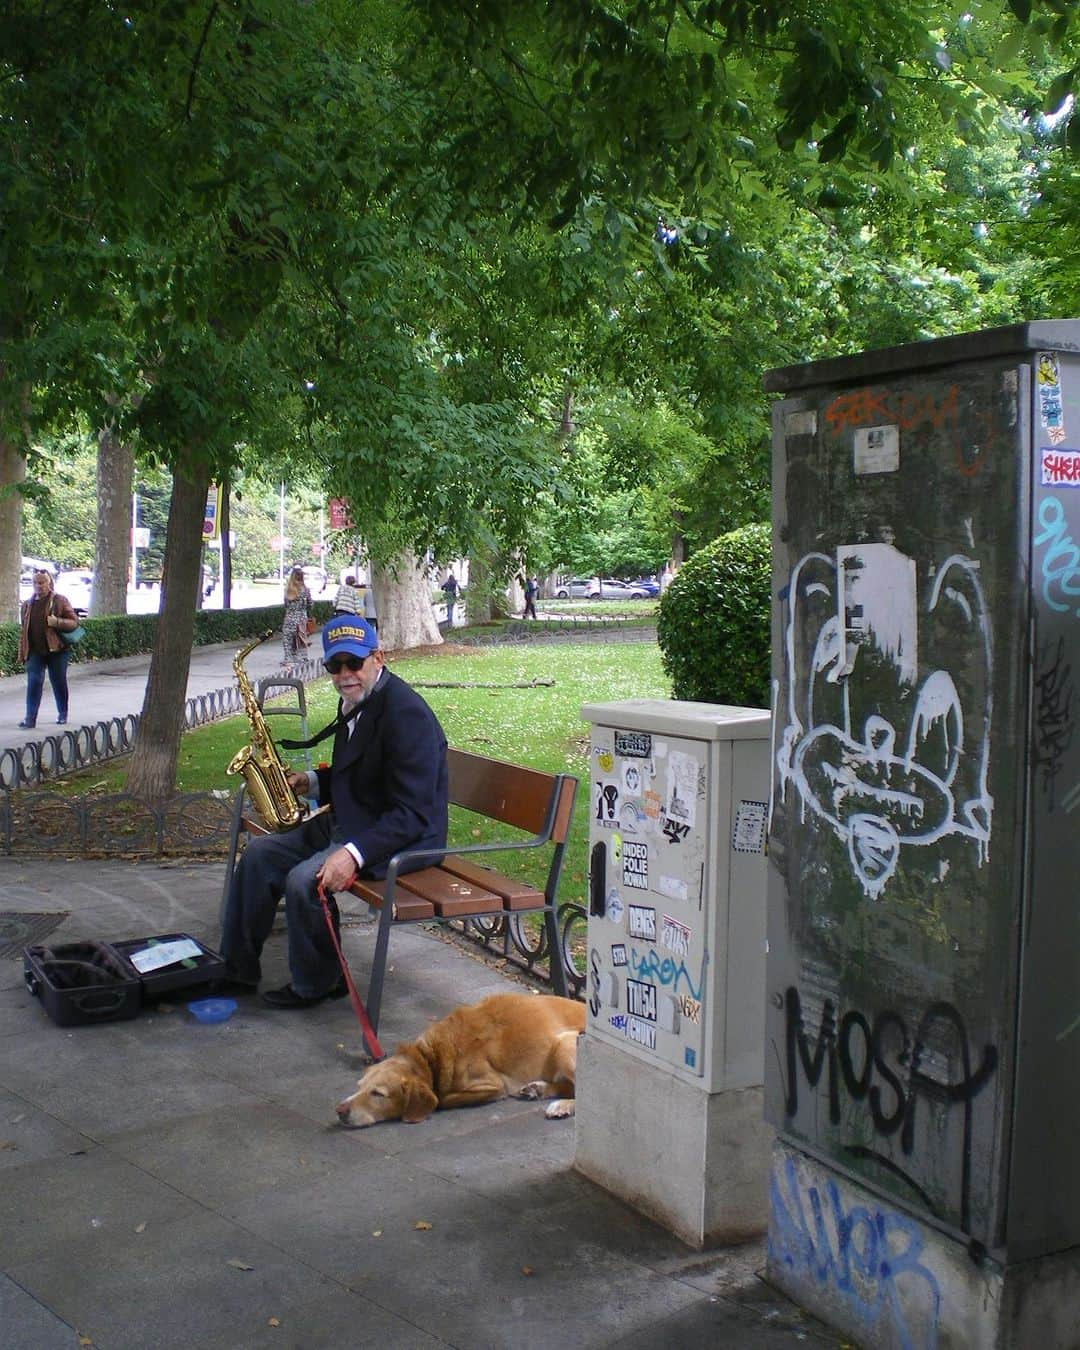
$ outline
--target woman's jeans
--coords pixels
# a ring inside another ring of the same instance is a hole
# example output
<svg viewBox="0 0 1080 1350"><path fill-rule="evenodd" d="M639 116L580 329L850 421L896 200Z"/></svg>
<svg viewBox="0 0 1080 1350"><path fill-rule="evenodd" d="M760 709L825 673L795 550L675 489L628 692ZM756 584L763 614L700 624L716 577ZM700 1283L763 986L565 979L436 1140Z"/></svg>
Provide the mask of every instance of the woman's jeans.
<svg viewBox="0 0 1080 1350"><path fill-rule="evenodd" d="M56 652L50 652L46 657L33 651L28 654L26 665L27 677L26 706L26 722L35 724L42 696L45 674L47 670L56 703L58 718L67 719L69 700L67 678L67 669L70 652L65 648Z"/></svg>

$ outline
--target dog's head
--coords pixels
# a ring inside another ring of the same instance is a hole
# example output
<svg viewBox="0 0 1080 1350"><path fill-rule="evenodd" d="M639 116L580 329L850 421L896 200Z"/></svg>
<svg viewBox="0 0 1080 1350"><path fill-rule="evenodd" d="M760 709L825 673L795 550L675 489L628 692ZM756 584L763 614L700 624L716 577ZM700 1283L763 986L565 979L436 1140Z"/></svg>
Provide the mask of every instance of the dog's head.
<svg viewBox="0 0 1080 1350"><path fill-rule="evenodd" d="M428 1118L438 1105L438 1099L418 1067L409 1059L397 1054L368 1068L358 1082L357 1091L336 1107L336 1113L343 1126L364 1127L385 1121L402 1120L408 1123L416 1123Z"/></svg>

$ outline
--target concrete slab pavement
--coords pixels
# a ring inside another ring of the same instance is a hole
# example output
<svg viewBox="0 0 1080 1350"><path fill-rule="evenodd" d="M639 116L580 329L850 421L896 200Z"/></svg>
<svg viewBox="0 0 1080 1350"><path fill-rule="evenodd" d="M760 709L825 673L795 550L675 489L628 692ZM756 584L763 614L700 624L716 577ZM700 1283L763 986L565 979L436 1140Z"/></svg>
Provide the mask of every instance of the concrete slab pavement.
<svg viewBox="0 0 1080 1350"><path fill-rule="evenodd" d="M208 1347L559 1347L738 1347L756 1350L837 1345L837 1340L762 1282L763 1245L698 1254L573 1172L574 1123L546 1121L538 1104L516 1101L437 1114L426 1123L345 1131L332 1112L359 1072L360 1034L347 1000L299 1013L273 1012L247 997L228 1023L196 1024L183 1000L148 1007L135 1020L77 1028L57 1028L24 988L19 955L0 961L0 1344L33 1350L89 1344L107 1350ZM117 939L183 931L215 944L221 865L0 859L0 912L63 914L51 943L89 936ZM384 1045L414 1036L457 1004L526 983L436 934L411 927L394 934L382 1030ZM362 988L374 935L363 906L345 907L344 948ZM266 949L269 983L286 979L284 931L277 931Z"/></svg>

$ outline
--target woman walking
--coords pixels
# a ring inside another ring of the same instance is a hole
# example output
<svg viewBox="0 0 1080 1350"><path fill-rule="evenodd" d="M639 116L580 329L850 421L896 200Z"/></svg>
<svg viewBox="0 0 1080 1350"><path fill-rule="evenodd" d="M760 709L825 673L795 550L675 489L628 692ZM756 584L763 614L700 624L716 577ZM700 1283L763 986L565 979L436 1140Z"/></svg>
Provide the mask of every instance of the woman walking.
<svg viewBox="0 0 1080 1350"><path fill-rule="evenodd" d="M307 648L308 622L312 600L301 567L294 567L290 573L286 587L284 601L283 640L283 651L282 666L285 674L290 674L297 659Z"/></svg>
<svg viewBox="0 0 1080 1350"><path fill-rule="evenodd" d="M22 604L19 649L18 655L27 672L26 716L18 725L24 730L35 727L47 671L57 707L57 725L64 725L67 721L69 700L67 678L69 651L60 636L60 632L70 632L79 626L79 619L68 599L54 591L52 574L41 569L33 574L34 596Z"/></svg>

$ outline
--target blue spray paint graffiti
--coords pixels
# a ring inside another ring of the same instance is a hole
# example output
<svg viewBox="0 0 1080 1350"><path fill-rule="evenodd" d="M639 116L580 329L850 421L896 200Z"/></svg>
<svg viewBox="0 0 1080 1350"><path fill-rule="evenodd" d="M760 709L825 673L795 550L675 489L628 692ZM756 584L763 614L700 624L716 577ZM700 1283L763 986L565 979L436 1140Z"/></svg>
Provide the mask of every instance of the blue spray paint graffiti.
<svg viewBox="0 0 1080 1350"><path fill-rule="evenodd" d="M670 957L661 958L658 952L654 950L643 951L630 947L630 964L634 975L637 979L652 981L663 986L674 985L675 992L679 992L680 981L685 981L687 990L695 1000L700 1000L703 977L707 956L703 956L701 969L696 986L684 962L680 960L678 964Z"/></svg>
<svg viewBox="0 0 1080 1350"><path fill-rule="evenodd" d="M1059 498L1047 495L1039 504L1038 519L1041 529L1034 539L1036 548L1046 546L1041 559L1042 584L1043 594L1048 605L1060 612L1068 611L1073 597L1080 597L1080 550L1072 539L1066 528L1065 511ZM1057 600L1051 594L1051 588L1055 585L1068 600ZM1074 612L1080 616L1080 608Z"/></svg>
<svg viewBox="0 0 1080 1350"><path fill-rule="evenodd" d="M936 1350L941 1298L936 1276L922 1263L923 1235L917 1222L895 1211L845 1204L832 1177L824 1179L823 1190L811 1183L803 1194L793 1160L789 1157L770 1174L769 1258L786 1266L801 1278L812 1279L820 1288L830 1284L858 1320L871 1332L886 1318L903 1350Z"/></svg>

